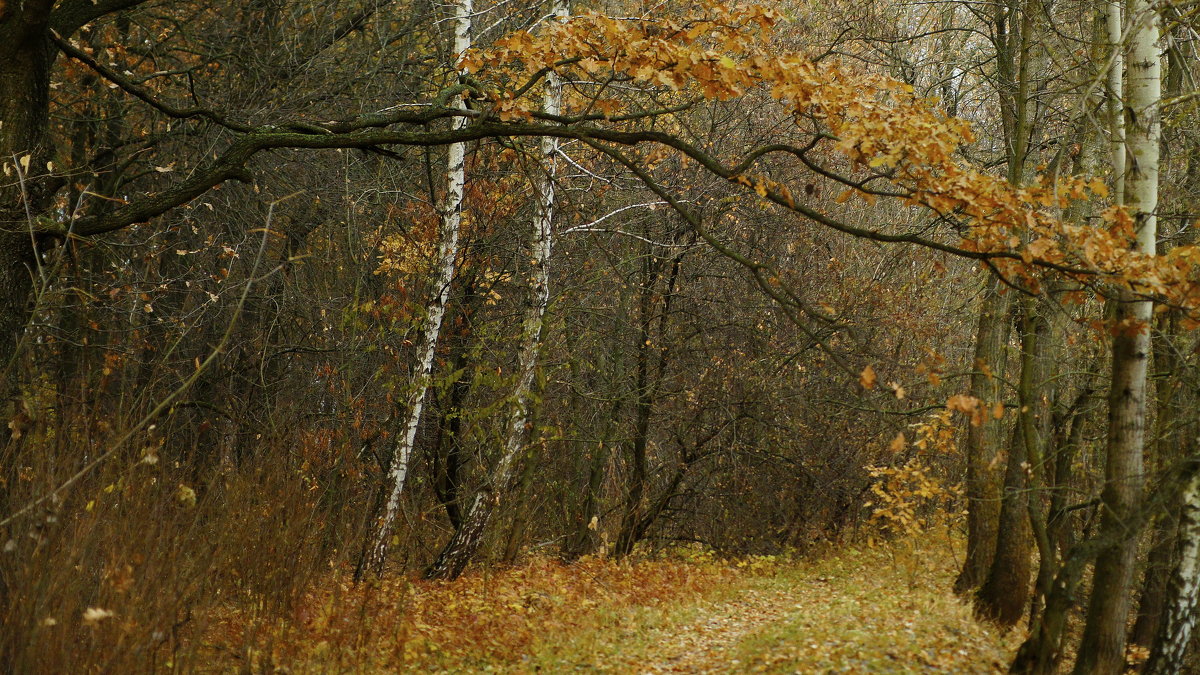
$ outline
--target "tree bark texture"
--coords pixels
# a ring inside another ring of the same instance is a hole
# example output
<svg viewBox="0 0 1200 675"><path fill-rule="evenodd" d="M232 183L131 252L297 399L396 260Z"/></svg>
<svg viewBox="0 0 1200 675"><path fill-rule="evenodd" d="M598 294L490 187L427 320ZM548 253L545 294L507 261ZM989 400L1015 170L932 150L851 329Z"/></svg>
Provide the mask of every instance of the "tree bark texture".
<svg viewBox="0 0 1200 675"><path fill-rule="evenodd" d="M36 263L30 218L39 214L44 197L42 186L46 181L46 168L52 149L48 145L49 92L50 70L56 53L48 38L50 1L24 3L0 9L0 168L0 267L0 283L4 289L0 299L0 372L6 385L2 395L9 397L13 392L12 376L17 346L30 314L30 296L32 289L32 270Z"/></svg>
<svg viewBox="0 0 1200 675"><path fill-rule="evenodd" d="M478 551L493 513L513 482L514 472L526 443L531 391L540 356L545 315L550 300L549 269L553 244L557 139L545 136L541 142L541 158L546 175L538 184L538 206L533 219L531 241L530 299L524 322L518 365L519 372L513 395L513 409L509 420L504 448L488 484L477 495L461 527L454 534L425 574L427 578L453 579L458 577ZM561 110L561 83L557 75L552 72L546 75L543 109L548 115L558 115ZM567 16L567 0L558 0L554 7L554 15L559 21Z"/></svg>
<svg viewBox="0 0 1200 675"><path fill-rule="evenodd" d="M1146 408L1146 375L1150 345L1151 302L1137 299L1125 292L1118 307L1116 331L1113 341L1112 377L1109 398L1109 420L1101 535L1112 536L1127 529L1130 516L1140 505L1143 482L1143 456ZM1133 26L1130 33L1127 73L1127 115L1126 144L1130 161L1127 173L1125 200L1135 220L1138 250L1152 255L1156 248L1160 126L1161 71L1160 20L1152 4L1146 0L1131 0L1129 16ZM1097 559L1085 626L1074 671L1078 675L1115 675L1125 670L1124 654L1131 582L1136 553L1136 537L1125 537L1122 542L1101 552Z"/></svg>
<svg viewBox="0 0 1200 675"><path fill-rule="evenodd" d="M1042 469L1036 466L1042 455L1040 445L1048 412L1044 392L1046 367L1040 351L1046 347L1047 322L1038 314L1037 299L1027 298L1020 306L1022 310L1022 346L1021 373L1018 388L1019 409L1011 443L1005 477L1004 493L1000 509L999 529L994 557L986 579L976 595L976 610L978 614L1003 626L1015 626L1025 614L1031 570L1032 524L1038 524L1039 547L1044 548L1044 523L1033 515L1040 507L1035 496L1030 495L1030 486L1039 484L1035 478Z"/></svg>
<svg viewBox="0 0 1200 675"><path fill-rule="evenodd" d="M1172 675L1183 671L1185 653L1195 626L1197 598L1200 591L1200 473L1189 481L1180 499L1181 505L1178 546L1178 563L1170 576L1169 589L1157 636L1154 643L1150 658L1143 671L1147 675Z"/></svg>
<svg viewBox="0 0 1200 675"><path fill-rule="evenodd" d="M465 174L466 143L454 143L449 146L447 173L448 183L446 199L443 209L438 259L438 274L426 312L420 367L412 384L412 390L406 402L407 417L402 433L398 436L388 480L391 489L372 551L372 566L377 572L381 572L394 527L411 462L412 453L432 375L438 342L455 272L466 179ZM454 53L461 54L470 48L473 0L460 0L455 6ZM454 117L451 123L453 129L466 127L467 117Z"/></svg>
<svg viewBox="0 0 1200 675"><path fill-rule="evenodd" d="M955 592L962 594L977 588L986 579L995 551L1001 503L1000 476L996 466L997 450L1003 438L1003 424L998 420L987 420L983 425L969 427L966 440L968 523L967 551L963 566L955 582ZM979 313L973 369L970 384L971 395L979 399L989 409L1001 403L1006 344L1009 330L1008 311L1009 297L999 293L999 279L990 278Z"/></svg>

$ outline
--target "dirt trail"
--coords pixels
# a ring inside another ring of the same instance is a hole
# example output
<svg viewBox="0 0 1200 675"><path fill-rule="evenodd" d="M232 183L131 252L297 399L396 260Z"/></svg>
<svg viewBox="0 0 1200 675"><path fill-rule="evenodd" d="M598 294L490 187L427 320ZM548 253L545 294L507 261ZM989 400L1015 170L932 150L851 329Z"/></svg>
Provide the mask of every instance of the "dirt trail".
<svg viewBox="0 0 1200 675"><path fill-rule="evenodd" d="M782 620L797 607L797 596L786 589L745 589L735 598L723 603L714 603L697 619L681 626L662 640L651 662L641 667L640 672L646 674L669 673L726 673L739 670L742 665L735 656L736 650L743 640L754 633Z"/></svg>
<svg viewBox="0 0 1200 675"><path fill-rule="evenodd" d="M700 606L688 620L663 627L638 658L626 660L618 672L648 675L663 673L1003 673L1015 648L1019 630L1005 636L975 620L969 607L949 591L957 568L955 560L921 541L917 548L848 548L826 558L796 567L783 566Z"/></svg>

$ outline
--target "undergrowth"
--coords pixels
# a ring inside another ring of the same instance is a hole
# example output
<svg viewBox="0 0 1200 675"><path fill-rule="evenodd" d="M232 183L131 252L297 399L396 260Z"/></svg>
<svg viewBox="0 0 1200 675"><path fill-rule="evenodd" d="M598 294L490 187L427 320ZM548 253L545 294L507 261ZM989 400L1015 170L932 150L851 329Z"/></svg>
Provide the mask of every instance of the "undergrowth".
<svg viewBox="0 0 1200 675"><path fill-rule="evenodd" d="M259 621L251 609L231 607L223 610L204 639L214 652L225 656L218 669L248 667L257 672L284 665L293 673L346 672L477 672L533 669L548 645L595 644L585 636L609 632L643 610L661 620L699 598L752 572L703 555L628 563L590 557L568 565L549 557L533 557L517 567L478 569L453 582L433 582L401 577L355 585L345 576L331 577L297 604L292 616L279 617L272 628L276 638L256 641L269 647L260 650L246 649L247 626Z"/></svg>

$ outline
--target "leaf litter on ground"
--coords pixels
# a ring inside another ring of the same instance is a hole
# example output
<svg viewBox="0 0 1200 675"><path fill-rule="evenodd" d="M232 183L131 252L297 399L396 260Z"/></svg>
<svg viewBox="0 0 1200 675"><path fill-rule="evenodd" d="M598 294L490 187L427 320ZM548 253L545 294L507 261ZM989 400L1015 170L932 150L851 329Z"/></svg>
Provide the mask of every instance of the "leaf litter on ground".
<svg viewBox="0 0 1200 675"><path fill-rule="evenodd" d="M204 639L219 655L213 669L250 665L255 672L285 671L292 673L474 672L737 673L1002 673L1021 636L1003 633L973 618L970 607L950 592L957 565L948 536L928 534L876 546L830 547L823 555L804 558L768 557L726 562L693 549L656 559L626 562L591 557L568 565L549 557L533 557L516 567L476 569L455 582L429 582L401 577L356 585L334 576L303 598L285 617L231 607Z"/></svg>

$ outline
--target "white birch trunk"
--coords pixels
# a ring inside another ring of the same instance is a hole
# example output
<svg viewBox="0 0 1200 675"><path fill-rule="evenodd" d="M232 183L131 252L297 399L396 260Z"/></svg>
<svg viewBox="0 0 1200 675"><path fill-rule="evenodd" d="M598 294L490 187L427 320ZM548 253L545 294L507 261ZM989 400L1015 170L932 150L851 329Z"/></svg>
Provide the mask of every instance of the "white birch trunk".
<svg viewBox="0 0 1200 675"><path fill-rule="evenodd" d="M388 477L391 487L371 554L371 563L376 572L381 572L400 506L400 500L409 470L415 440L432 376L436 350L454 276L465 187L465 162L466 146L463 142L449 145L447 171L447 195L443 206L438 259L438 277L427 305L420 365L415 374L411 392L406 403L408 414L402 434L397 440ZM455 6L455 16L453 50L458 56L471 47L473 0L458 0ZM467 117L454 117L451 123L452 128L459 129L467 124Z"/></svg>
<svg viewBox="0 0 1200 675"><path fill-rule="evenodd" d="M1124 654L1132 577L1138 540L1125 524L1140 505L1143 486L1143 456L1146 410L1146 376L1150 345L1149 330L1153 307L1151 301L1138 299L1129 292L1122 291L1117 312L1118 330L1113 340L1112 379L1109 397L1109 423L1101 536L1121 536L1122 542L1102 552L1097 559L1086 623L1074 672L1078 675L1119 674L1125 670ZM1127 66L1127 107L1129 114L1126 136L1129 162L1126 170L1125 201L1136 221L1136 249L1147 254L1156 253L1156 207L1158 202L1161 81L1161 22L1150 0L1129 0L1129 15L1132 19Z"/></svg>
<svg viewBox="0 0 1200 675"><path fill-rule="evenodd" d="M1125 124L1123 106L1123 73L1124 67L1122 25L1122 12L1120 0L1107 0L1104 4L1105 12L1105 29L1111 61L1107 75L1107 89L1106 112L1108 119L1110 142L1110 158L1113 166L1114 188L1114 203L1123 204L1124 186L1126 173Z"/></svg>
<svg viewBox="0 0 1200 675"><path fill-rule="evenodd" d="M544 319L549 300L549 269L553 240L557 139L545 136L541 141L541 153L546 175L537 184L537 206L532 224L531 243L531 297L524 321L518 363L519 374L513 393L513 408L508 422L505 444L499 461L493 471L488 485L478 491L462 526L446 545L426 574L429 578L457 578L478 550L490 518L512 481L515 468L523 448L529 412L529 400L541 350ZM547 74L543 109L548 114L557 115L561 113L561 80L554 72ZM568 0L555 0L553 13L557 21L568 17Z"/></svg>
<svg viewBox="0 0 1200 675"><path fill-rule="evenodd" d="M504 452L495 472L494 485L503 486L510 481L515 460L523 446L524 432L529 410L529 396L539 359L544 318L549 300L549 266L553 243L553 224L555 201L556 155L558 151L558 139L544 136L541 140L541 154L546 173L538 187L538 207L534 217L531 238L531 300L523 326L523 338L519 360L520 375L514 391L515 403L509 425ZM561 114L561 83L558 75L552 72L546 76L546 88L543 109L547 114L557 115ZM561 19L567 16L567 0L556 0L554 14Z"/></svg>
<svg viewBox="0 0 1200 675"><path fill-rule="evenodd" d="M1180 517L1178 550L1179 562L1171 576L1165 612L1148 663L1143 671L1144 675L1170 675L1182 671L1184 655L1195 625L1197 600L1200 589L1200 473L1189 480L1182 495L1182 511Z"/></svg>

